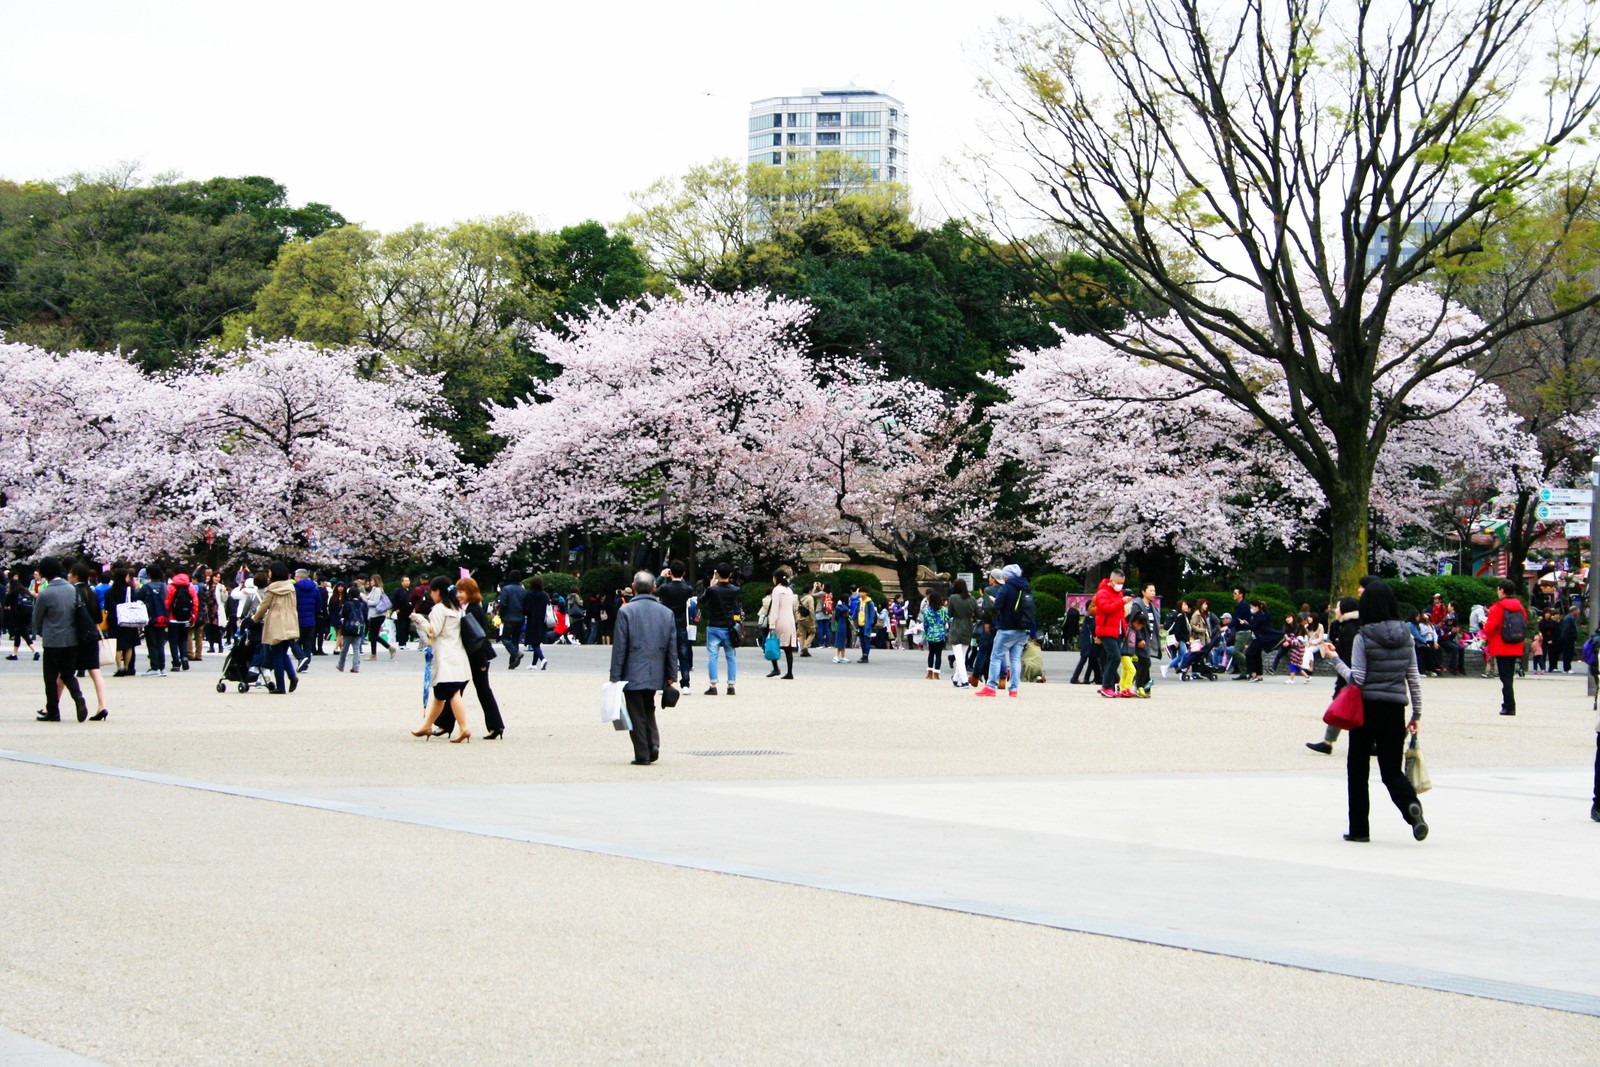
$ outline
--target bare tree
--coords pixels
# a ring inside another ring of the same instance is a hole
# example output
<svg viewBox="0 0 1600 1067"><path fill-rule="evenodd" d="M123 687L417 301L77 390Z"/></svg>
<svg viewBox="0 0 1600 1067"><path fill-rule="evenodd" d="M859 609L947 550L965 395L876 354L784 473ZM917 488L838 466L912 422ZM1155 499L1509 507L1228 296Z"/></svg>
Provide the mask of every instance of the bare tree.
<svg viewBox="0 0 1600 1067"><path fill-rule="evenodd" d="M1010 26L998 41L999 72L989 88L1010 119L1022 177L1011 179L1012 192L1041 219L1125 266L1172 315L1135 332L1105 331L1106 340L1183 373L1246 409L1317 480L1329 502L1335 587L1348 592L1368 566L1369 499L1376 457L1395 426L1436 416L1434 407L1410 403L1415 388L1442 370L1478 362L1513 335L1592 306L1596 298L1536 311L1514 287L1468 332L1418 332L1404 353L1381 348L1393 303L1403 287L1428 280L1453 297L1566 144L1580 140L1600 97L1592 6L1579 0L1239 0L1220 9L1202 0L1056 0L1044 25ZM1290 404L1275 411L1257 397L1262 364L1288 384ZM1530 290L1550 266L1549 257L1521 277ZM1541 104L1542 114L1525 126L1517 120L1524 104ZM1400 368L1399 387L1379 393L1375 381Z"/></svg>

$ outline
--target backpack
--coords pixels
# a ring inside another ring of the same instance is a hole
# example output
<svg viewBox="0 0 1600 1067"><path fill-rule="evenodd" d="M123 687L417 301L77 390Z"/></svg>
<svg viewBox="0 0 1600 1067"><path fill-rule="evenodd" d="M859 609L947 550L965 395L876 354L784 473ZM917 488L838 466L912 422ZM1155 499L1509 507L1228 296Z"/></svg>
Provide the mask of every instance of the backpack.
<svg viewBox="0 0 1600 1067"><path fill-rule="evenodd" d="M1520 610L1513 612L1509 610L1503 610L1500 631L1500 640L1507 644L1520 644L1526 639L1527 619L1525 613Z"/></svg>
<svg viewBox="0 0 1600 1067"><path fill-rule="evenodd" d="M1032 630L1036 624L1036 607L1034 597L1030 591L1024 590L1019 593L1018 598L1013 610L1015 628L1019 630Z"/></svg>
<svg viewBox="0 0 1600 1067"><path fill-rule="evenodd" d="M340 628L342 633L346 636L358 637L364 633L366 628L366 609L364 603L357 599L348 600L342 605L341 612L342 617Z"/></svg>
<svg viewBox="0 0 1600 1067"><path fill-rule="evenodd" d="M169 620L174 623L187 623L193 620L193 595L190 586L174 586L171 604L169 610Z"/></svg>
<svg viewBox="0 0 1600 1067"><path fill-rule="evenodd" d="M1597 653L1596 643L1600 636L1600 632L1588 638L1582 649L1581 655L1582 661L1589 666L1591 675L1597 673L1597 667L1600 667L1600 657Z"/></svg>

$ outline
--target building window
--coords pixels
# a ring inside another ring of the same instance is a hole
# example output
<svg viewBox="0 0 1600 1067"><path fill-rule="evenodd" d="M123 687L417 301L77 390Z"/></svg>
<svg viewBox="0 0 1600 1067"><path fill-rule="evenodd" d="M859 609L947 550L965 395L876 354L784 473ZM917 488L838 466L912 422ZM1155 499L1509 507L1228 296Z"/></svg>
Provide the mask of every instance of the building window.
<svg viewBox="0 0 1600 1067"><path fill-rule="evenodd" d="M880 142L881 134L880 130L851 130L844 133L844 143L857 145L876 144Z"/></svg>
<svg viewBox="0 0 1600 1067"><path fill-rule="evenodd" d="M811 136L809 132L795 133L792 132L787 135L787 143L791 145L809 145L811 142Z"/></svg>
<svg viewBox="0 0 1600 1067"><path fill-rule="evenodd" d="M840 144L840 134L837 132L818 132L816 136L816 144L820 146L825 145L832 145L836 146Z"/></svg>
<svg viewBox="0 0 1600 1067"><path fill-rule="evenodd" d="M877 168L872 168L870 172L871 181L876 181L880 180L880 170Z"/></svg>
<svg viewBox="0 0 1600 1067"><path fill-rule="evenodd" d="M836 127L840 126L841 113L837 112L818 112L816 115L816 124L820 127Z"/></svg>
<svg viewBox="0 0 1600 1067"><path fill-rule="evenodd" d="M749 148L752 150L760 150L770 147L770 135L766 134L758 134L749 138Z"/></svg>
<svg viewBox="0 0 1600 1067"><path fill-rule="evenodd" d="M882 112L876 111L860 111L858 112L848 112L847 117L847 126L876 126L882 124Z"/></svg>
<svg viewBox="0 0 1600 1067"><path fill-rule="evenodd" d="M888 180L892 182L897 180L897 168L891 165L888 169Z"/></svg>
<svg viewBox="0 0 1600 1067"><path fill-rule="evenodd" d="M781 125L781 115L774 113L755 116L751 117L749 128L751 132L770 129Z"/></svg>
<svg viewBox="0 0 1600 1067"><path fill-rule="evenodd" d="M788 126L792 127L801 128L810 127L812 124L812 114L808 112L800 113L788 113Z"/></svg>
<svg viewBox="0 0 1600 1067"><path fill-rule="evenodd" d="M896 130L891 128L888 132L888 142L892 144L896 143L898 138Z"/></svg>
<svg viewBox="0 0 1600 1067"><path fill-rule="evenodd" d="M808 151L797 151L791 150L786 153L788 162L792 163L798 161L810 160L812 154Z"/></svg>
<svg viewBox="0 0 1600 1067"><path fill-rule="evenodd" d="M893 164L897 158L897 150L891 147L888 151L888 161Z"/></svg>
<svg viewBox="0 0 1600 1067"><path fill-rule="evenodd" d="M857 160L868 163L879 163L881 155L879 150L874 149L872 150L861 150L851 151L846 154Z"/></svg>
<svg viewBox="0 0 1600 1067"><path fill-rule="evenodd" d="M898 119L898 110L893 108L889 109L889 118L891 123Z"/></svg>

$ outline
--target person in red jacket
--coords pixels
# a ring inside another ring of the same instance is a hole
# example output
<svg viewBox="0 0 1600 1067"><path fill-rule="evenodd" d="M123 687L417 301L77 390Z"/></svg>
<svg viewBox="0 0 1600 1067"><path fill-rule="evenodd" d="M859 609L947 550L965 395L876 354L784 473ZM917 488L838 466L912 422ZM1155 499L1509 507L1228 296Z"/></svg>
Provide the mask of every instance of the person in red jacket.
<svg viewBox="0 0 1600 1067"><path fill-rule="evenodd" d="M1512 716L1516 714L1513 680L1523 654L1528 625L1525 608L1516 595L1516 584L1508 578L1499 581L1500 600L1490 607L1483 630L1486 643L1486 654L1495 660L1502 687L1502 702L1501 715Z"/></svg>
<svg viewBox="0 0 1600 1067"><path fill-rule="evenodd" d="M166 633L173 670L189 671L188 644L187 640L190 627L196 625L200 618L199 596L185 568L177 570L168 584L165 599L165 614L168 620Z"/></svg>
<svg viewBox="0 0 1600 1067"><path fill-rule="evenodd" d="M1123 636L1126 630L1127 603L1133 598L1124 594L1125 577L1121 569L1114 569L1108 578L1102 580L1093 601L1094 622L1096 639L1101 648L1102 680L1100 696L1110 698L1118 696L1117 683L1121 665Z"/></svg>

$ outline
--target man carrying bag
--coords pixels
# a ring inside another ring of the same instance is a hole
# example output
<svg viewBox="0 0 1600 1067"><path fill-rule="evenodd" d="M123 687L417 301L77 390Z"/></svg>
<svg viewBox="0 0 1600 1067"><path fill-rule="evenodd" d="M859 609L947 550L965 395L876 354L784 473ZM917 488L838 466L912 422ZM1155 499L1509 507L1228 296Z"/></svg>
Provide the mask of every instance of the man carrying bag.
<svg viewBox="0 0 1600 1067"><path fill-rule="evenodd" d="M672 611L655 596L655 579L647 570L635 574L633 585L635 596L620 608L614 625L609 679L611 683L623 683L626 714L631 724L629 732L634 751L633 765L648 765L659 759L660 739L656 721L655 696L657 691L670 690L678 678L676 626Z"/></svg>

